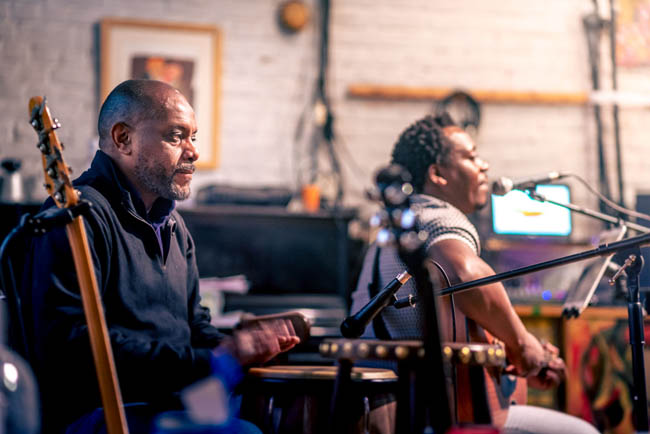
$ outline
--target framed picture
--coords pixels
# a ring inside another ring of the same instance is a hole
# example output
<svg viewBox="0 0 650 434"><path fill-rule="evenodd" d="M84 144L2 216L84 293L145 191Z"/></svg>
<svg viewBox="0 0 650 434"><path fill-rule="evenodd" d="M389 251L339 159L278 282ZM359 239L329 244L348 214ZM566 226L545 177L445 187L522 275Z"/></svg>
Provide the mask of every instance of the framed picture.
<svg viewBox="0 0 650 434"><path fill-rule="evenodd" d="M646 67L650 66L650 29L647 23L650 10L650 1L646 0L619 0L617 6L618 11L616 15L616 61L617 65L625 67Z"/></svg>
<svg viewBox="0 0 650 434"><path fill-rule="evenodd" d="M104 19L101 23L101 99L102 103L113 88L122 81L133 78L146 78L167 82L181 91L188 100L194 109L198 126L196 145L201 155L195 166L201 169L212 169L218 166L219 109L220 81L221 35L217 27L206 25L154 22L120 19Z"/></svg>

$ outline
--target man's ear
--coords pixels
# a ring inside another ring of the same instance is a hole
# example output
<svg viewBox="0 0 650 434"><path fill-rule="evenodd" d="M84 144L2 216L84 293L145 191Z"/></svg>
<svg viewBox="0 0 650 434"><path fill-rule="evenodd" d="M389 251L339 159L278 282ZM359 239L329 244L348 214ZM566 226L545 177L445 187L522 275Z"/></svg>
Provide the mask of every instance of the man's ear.
<svg viewBox="0 0 650 434"><path fill-rule="evenodd" d="M431 164L428 169L427 174L428 179L435 185L442 186L446 185L448 181L446 179L441 173L439 164Z"/></svg>
<svg viewBox="0 0 650 434"><path fill-rule="evenodd" d="M128 125L122 122L119 122L112 126L111 135L112 141L118 153L126 155L130 155L133 151L132 144L132 131Z"/></svg>

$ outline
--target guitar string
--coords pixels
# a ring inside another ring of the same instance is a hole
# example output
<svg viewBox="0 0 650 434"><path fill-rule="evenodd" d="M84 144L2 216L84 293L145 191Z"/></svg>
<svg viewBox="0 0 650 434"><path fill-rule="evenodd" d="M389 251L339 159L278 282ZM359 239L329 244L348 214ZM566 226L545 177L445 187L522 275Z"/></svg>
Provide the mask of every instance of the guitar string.
<svg viewBox="0 0 650 434"><path fill-rule="evenodd" d="M458 395L456 378L457 374L456 370L456 366L452 364L453 373L452 378L452 386L454 394L456 404L454 406L454 416L456 421L458 421L458 408L457 399ZM455 344L456 340L456 322L455 307L453 295L452 293L450 296L450 302L452 326L452 340ZM437 262L432 260L432 262L438 269L442 274L446 284L448 288L452 285L446 272L442 266Z"/></svg>

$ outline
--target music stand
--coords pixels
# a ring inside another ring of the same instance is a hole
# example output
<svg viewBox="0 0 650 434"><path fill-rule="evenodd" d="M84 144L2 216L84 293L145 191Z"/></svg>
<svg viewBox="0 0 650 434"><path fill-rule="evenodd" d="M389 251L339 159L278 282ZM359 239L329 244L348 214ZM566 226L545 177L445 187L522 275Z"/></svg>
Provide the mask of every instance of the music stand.
<svg viewBox="0 0 650 434"><path fill-rule="evenodd" d="M586 265L573 290L569 292L563 304L562 315L567 318L578 317L587 307L600 283L602 278L610 264L611 260L614 254L604 257L599 257L593 260ZM609 243L622 240L627 231L627 226L621 226L610 230L602 232L599 238L599 244Z"/></svg>

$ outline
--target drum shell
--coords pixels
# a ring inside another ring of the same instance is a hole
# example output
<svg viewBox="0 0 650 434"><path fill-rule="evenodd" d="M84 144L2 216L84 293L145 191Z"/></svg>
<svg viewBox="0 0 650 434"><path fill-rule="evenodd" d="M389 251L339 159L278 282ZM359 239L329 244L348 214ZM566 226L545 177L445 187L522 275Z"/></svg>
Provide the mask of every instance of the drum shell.
<svg viewBox="0 0 650 434"><path fill-rule="evenodd" d="M297 374L292 366L292 373L285 376L276 372L257 373L246 378L242 386L242 399L240 417L254 423L266 434L328 434L332 432L334 418L340 419L341 415L331 415L331 407L334 390L336 367L325 367L331 372L327 375L314 377L308 368L302 376ZM351 385L345 396L348 401L345 409L350 412L348 417L351 422L344 431L348 433L376 433L387 434L394 433L396 401L395 394L397 379L391 371L379 369L373 371L386 371L386 378L366 378L359 372L369 368L354 368Z"/></svg>

